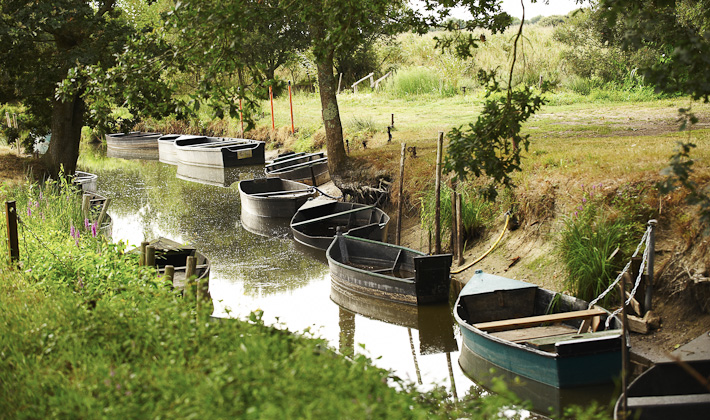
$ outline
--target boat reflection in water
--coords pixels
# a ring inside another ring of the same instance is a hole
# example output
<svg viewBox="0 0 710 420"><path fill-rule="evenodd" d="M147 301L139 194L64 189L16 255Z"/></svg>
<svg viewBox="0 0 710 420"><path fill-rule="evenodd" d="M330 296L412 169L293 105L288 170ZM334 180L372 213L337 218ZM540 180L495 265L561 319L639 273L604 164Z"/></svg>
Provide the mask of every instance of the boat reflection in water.
<svg viewBox="0 0 710 420"><path fill-rule="evenodd" d="M261 167L214 168L214 167L198 166L180 163L177 164L177 178L188 181L209 185L225 187L229 187L233 184L243 179L253 178L253 172L260 171Z"/></svg>
<svg viewBox="0 0 710 420"><path fill-rule="evenodd" d="M607 384L561 389L525 378L521 378L517 375L499 367L478 356L465 346L462 346L459 358L459 363L463 372L472 380L486 389L491 389L495 378L502 379L511 391L523 401L528 401L531 405L532 410L538 413L557 417L562 415L567 407L574 406L587 407L595 401L601 406L607 405L619 396L618 387L612 384Z"/></svg>
<svg viewBox="0 0 710 420"><path fill-rule="evenodd" d="M410 344L417 376L418 384L422 384L412 330L419 330L419 355L429 355L446 353L452 392L456 394L451 361L450 353L458 351L458 345L454 335L452 310L448 304L432 305L412 305L394 302L376 298L348 290L331 281L330 299L339 306L340 349L355 349L355 316L359 315L374 320L408 328Z"/></svg>
<svg viewBox="0 0 710 420"><path fill-rule="evenodd" d="M290 223L290 218L284 218L262 217L246 211L241 211L240 216L241 224L244 229L254 234L266 237L287 237L291 234Z"/></svg>

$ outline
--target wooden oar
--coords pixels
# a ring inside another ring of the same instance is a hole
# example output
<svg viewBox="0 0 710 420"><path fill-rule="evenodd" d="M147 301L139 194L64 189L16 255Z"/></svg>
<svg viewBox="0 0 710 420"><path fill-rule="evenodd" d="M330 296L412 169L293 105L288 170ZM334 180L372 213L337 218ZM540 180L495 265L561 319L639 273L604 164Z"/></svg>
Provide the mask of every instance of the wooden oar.
<svg viewBox="0 0 710 420"><path fill-rule="evenodd" d="M293 193L300 193L311 192L315 190L312 188L307 188L309 189L289 190L277 191L260 193L248 194L248 195L256 197L267 197L281 195L285 195Z"/></svg>
<svg viewBox="0 0 710 420"><path fill-rule="evenodd" d="M369 205L371 206L360 207L344 211L323 216L294 223L291 224L291 227L295 227L299 226L313 223L333 218L340 216L354 213L358 212L372 209L376 207L375 205Z"/></svg>

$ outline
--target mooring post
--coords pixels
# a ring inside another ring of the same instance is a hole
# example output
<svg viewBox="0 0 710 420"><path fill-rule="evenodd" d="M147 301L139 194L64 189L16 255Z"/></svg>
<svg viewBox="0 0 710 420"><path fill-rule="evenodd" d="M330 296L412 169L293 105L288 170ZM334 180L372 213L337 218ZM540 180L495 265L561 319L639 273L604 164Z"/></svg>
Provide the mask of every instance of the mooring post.
<svg viewBox="0 0 710 420"><path fill-rule="evenodd" d="M145 266L146 264L146 248L151 243L147 241L143 241L142 243L141 241L141 249L140 253L139 266Z"/></svg>
<svg viewBox="0 0 710 420"><path fill-rule="evenodd" d="M90 195L88 194L83 194L82 199L82 215L83 213L85 219L89 219L90 211Z"/></svg>
<svg viewBox="0 0 710 420"><path fill-rule="evenodd" d="M242 138L244 135L243 116L242 100L240 92L241 87L238 87L239 103L240 123L241 129L240 129Z"/></svg>
<svg viewBox="0 0 710 420"><path fill-rule="evenodd" d="M401 143L401 152L399 182L398 198L397 221L397 226L395 244L400 246L401 236L402 223L403 201L403 193L404 171L405 158L406 148L406 143Z"/></svg>
<svg viewBox="0 0 710 420"><path fill-rule="evenodd" d="M6 213L7 229L8 243L10 262L17 262L19 259L19 241L17 221L16 202L14 201L6 201Z"/></svg>
<svg viewBox="0 0 710 420"><path fill-rule="evenodd" d="M289 96L290 109L291 125L292 130L291 131L292 134L295 134L295 128L293 114L292 93L291 85L291 81L289 80L288 84Z"/></svg>
<svg viewBox="0 0 710 420"><path fill-rule="evenodd" d="M457 187L455 179L451 179L451 187L452 191L451 198L451 224L450 247L451 251L452 249L453 258L457 260L457 229L456 220L457 211L456 213L457 201Z"/></svg>
<svg viewBox="0 0 710 420"><path fill-rule="evenodd" d="M269 86L269 96L271 108L272 129L273 130L275 130L274 109L273 102L273 91L272 86Z"/></svg>
<svg viewBox="0 0 710 420"><path fill-rule="evenodd" d="M457 207L456 205L457 212L456 216L457 234L458 265L462 265L464 261L463 252L464 252L463 241L463 234L462 211L463 213L462 204L462 196L459 192L457 195Z"/></svg>
<svg viewBox="0 0 710 420"><path fill-rule="evenodd" d="M440 206L441 202L440 198L441 182L441 172L443 145L443 138L444 134L441 130L438 135L437 144L436 169L435 194L435 221L434 219L435 227L435 248L434 250L435 254L441 254L441 236L440 213Z"/></svg>
<svg viewBox="0 0 710 420"><path fill-rule="evenodd" d="M644 310L647 312L652 309L652 297L654 277L655 248L655 227L657 223L657 220L653 219L648 221L649 229L649 250L647 266L647 280L644 301Z"/></svg>
<svg viewBox="0 0 710 420"><path fill-rule="evenodd" d="M174 276L174 266L172 265L166 265L164 270L163 279L164 282L168 282L172 285L173 284Z"/></svg>
<svg viewBox="0 0 710 420"><path fill-rule="evenodd" d="M186 268L184 288L183 292L183 296L189 299L196 295L192 295L192 286L194 282L193 276L194 278L196 271L196 257L192 256L188 256L186 259Z"/></svg>
<svg viewBox="0 0 710 420"><path fill-rule="evenodd" d="M155 247L152 245L148 245L146 248L146 257L145 262L146 266L153 267L155 266Z"/></svg>
<svg viewBox="0 0 710 420"><path fill-rule="evenodd" d="M394 127L394 113L392 113L391 116L391 127Z"/></svg>
<svg viewBox="0 0 710 420"><path fill-rule="evenodd" d="M622 281L620 283L621 290L622 320L622 365L621 380L622 392L621 396L622 400L622 410L623 414L622 418L626 419L627 413L627 397L626 393L627 389L627 376L629 360L627 345L628 345L627 341L628 325L626 308L625 285L626 281L632 279L628 272L623 275Z"/></svg>
<svg viewBox="0 0 710 420"><path fill-rule="evenodd" d="M393 127L389 126L387 128L388 138L388 142L389 144L392 140L391 128Z"/></svg>

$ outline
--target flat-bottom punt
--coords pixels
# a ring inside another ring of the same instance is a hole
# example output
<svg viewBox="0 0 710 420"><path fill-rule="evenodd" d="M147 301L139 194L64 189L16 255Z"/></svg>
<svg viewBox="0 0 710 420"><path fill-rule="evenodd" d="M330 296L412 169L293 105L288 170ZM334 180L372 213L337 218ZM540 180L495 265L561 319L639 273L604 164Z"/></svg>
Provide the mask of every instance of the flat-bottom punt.
<svg viewBox="0 0 710 420"><path fill-rule="evenodd" d="M291 218L300 207L309 199L315 197L317 193L314 188L302 183L278 178L258 178L258 179L239 181L239 189L242 212L248 212L261 217L284 218Z"/></svg>
<svg viewBox="0 0 710 420"><path fill-rule="evenodd" d="M514 374L559 388L564 388L609 383L619 377L621 369L621 333L619 320L615 317L610 320L611 329L606 331L597 330L594 326L603 326L609 312L601 308L588 309L587 302L540 288L532 284L484 273L478 270L460 293L455 305L454 316L461 328L464 345L478 356L499 367ZM590 324L593 332L587 332Z"/></svg>
<svg viewBox="0 0 710 420"><path fill-rule="evenodd" d="M265 163L265 142L247 139L205 137L203 136L182 136L175 140L176 157L180 164L218 168L223 168L261 164Z"/></svg>
<svg viewBox="0 0 710 420"><path fill-rule="evenodd" d="M148 242L155 248L156 262L156 267L159 273L164 273L166 266L171 265L174 267L173 287L177 289L184 289L185 285L187 264L187 257L192 256L197 259L196 276L196 280L203 280L208 277L210 269L210 264L207 258L193 247L181 244L172 240L161 237Z"/></svg>
<svg viewBox="0 0 710 420"><path fill-rule="evenodd" d="M350 235L380 241L386 240L389 220L389 216L382 210L372 205L368 206L363 204L340 202L329 200L312 200L307 202L294 214L290 224L294 240L304 245L317 249L326 250L333 240L337 232L346 233Z"/></svg>
<svg viewBox="0 0 710 420"><path fill-rule="evenodd" d="M150 132L132 132L128 133L119 133L107 134L105 137L107 145L107 156L114 158L155 160L159 158L158 139L163 134Z"/></svg>
<svg viewBox="0 0 710 420"><path fill-rule="evenodd" d="M411 304L432 304L448 302L450 285L450 267L452 260L451 254L429 256L418 251L391 244L338 234L326 251L330 272L333 282L353 291L384 299Z"/></svg>
<svg viewBox="0 0 710 420"><path fill-rule="evenodd" d="M614 419L655 420L675 419L692 420L707 419L710 412L710 390L687 370L688 368L707 380L710 375L710 360L691 360L682 365L675 362L669 362L656 364L636 378L629 386L626 393L628 413L626 417L622 416L622 398L617 399L614 414Z"/></svg>
<svg viewBox="0 0 710 420"><path fill-rule="evenodd" d="M303 183L313 186L318 186L330 181L330 175L328 167L328 160L324 153L320 152L311 154L297 154L292 157L287 156L277 160L265 167L265 172L268 177L276 177Z"/></svg>

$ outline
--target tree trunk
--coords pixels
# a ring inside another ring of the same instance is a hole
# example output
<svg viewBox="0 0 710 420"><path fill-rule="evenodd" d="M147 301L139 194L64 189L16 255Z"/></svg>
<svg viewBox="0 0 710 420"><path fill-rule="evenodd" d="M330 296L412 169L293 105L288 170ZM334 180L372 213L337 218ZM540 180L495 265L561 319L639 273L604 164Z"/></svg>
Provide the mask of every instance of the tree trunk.
<svg viewBox="0 0 710 420"><path fill-rule="evenodd" d="M57 100L53 101L51 139L48 152L46 156L46 163L52 177L57 178L61 170L66 175L70 175L74 174L79 154L79 147L83 122L84 104L79 94L75 94L69 101L65 102Z"/></svg>
<svg viewBox="0 0 710 420"><path fill-rule="evenodd" d="M318 79L322 110L322 114L326 135L326 143L327 149L329 170L332 176L342 175L346 160L346 156L343 138L342 125L337 102L336 91L337 87L335 78L333 72L333 52L330 51L317 61Z"/></svg>

